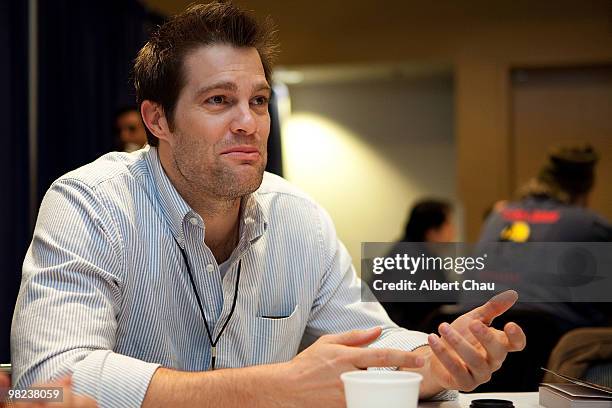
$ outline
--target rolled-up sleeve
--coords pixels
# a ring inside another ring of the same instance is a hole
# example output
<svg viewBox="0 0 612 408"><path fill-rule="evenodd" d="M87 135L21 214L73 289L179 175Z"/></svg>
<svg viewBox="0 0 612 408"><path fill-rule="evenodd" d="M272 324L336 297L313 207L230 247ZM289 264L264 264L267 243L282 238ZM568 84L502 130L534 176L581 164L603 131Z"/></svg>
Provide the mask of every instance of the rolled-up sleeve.
<svg viewBox="0 0 612 408"><path fill-rule="evenodd" d="M63 179L54 183L43 199L32 241L24 262L21 286L13 318L11 337L11 352L14 371L13 377L16 388L24 388L35 383L51 381L66 375L72 375L74 391L96 399L100 407L117 407L140 406L157 365L112 352L116 341L117 320L121 308L122 242L108 210L93 189L76 180Z"/></svg>

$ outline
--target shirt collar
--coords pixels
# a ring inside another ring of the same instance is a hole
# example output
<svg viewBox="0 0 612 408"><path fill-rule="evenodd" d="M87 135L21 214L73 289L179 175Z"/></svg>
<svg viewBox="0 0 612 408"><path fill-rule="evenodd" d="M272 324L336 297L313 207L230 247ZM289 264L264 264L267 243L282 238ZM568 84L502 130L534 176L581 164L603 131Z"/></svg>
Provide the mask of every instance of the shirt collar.
<svg viewBox="0 0 612 408"><path fill-rule="evenodd" d="M162 213L169 225L174 237L181 247L184 247L183 221L188 214L195 214L195 213L174 187L164 170L159 159L157 148L148 145L146 156L146 160L152 175Z"/></svg>
<svg viewBox="0 0 612 408"><path fill-rule="evenodd" d="M158 198L164 218L169 224L174 237L181 247L184 247L184 237L183 226L187 216L192 217L197 215L197 219L202 219L189 205L178 192L166 174L162 166L159 157L157 147L147 146L146 160L154 181L157 191ZM244 197L241 204L240 235L240 241L244 240L249 243L252 243L262 236L267 227L267 221L261 206L257 198L257 192Z"/></svg>
<svg viewBox="0 0 612 408"><path fill-rule="evenodd" d="M243 236L249 243L253 243L262 236L266 229L268 224L267 220L258 199L258 194L257 191L247 196L242 200L241 223L241 228L242 230L240 239L242 240Z"/></svg>

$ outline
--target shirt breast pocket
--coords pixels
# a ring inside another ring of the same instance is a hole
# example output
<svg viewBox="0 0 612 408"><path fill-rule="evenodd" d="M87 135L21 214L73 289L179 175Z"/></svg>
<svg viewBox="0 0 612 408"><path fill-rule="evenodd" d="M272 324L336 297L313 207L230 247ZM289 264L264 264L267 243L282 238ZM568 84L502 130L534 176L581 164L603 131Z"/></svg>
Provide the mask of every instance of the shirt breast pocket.
<svg viewBox="0 0 612 408"><path fill-rule="evenodd" d="M254 364L266 364L283 362L288 361L294 357L298 350L304 329L299 304L297 304L289 316L265 316L255 317L254 326L254 354L253 356Z"/></svg>

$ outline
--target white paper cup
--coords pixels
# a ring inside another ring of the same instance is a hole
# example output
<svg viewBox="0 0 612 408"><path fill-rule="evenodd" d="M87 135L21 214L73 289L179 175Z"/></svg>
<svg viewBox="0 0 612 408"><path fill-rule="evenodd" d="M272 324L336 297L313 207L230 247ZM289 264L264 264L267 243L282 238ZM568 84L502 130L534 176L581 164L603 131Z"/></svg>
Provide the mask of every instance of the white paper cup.
<svg viewBox="0 0 612 408"><path fill-rule="evenodd" d="M420 374L411 372L399 371L359 370L361 371L344 372L340 377L344 384L345 393L347 408L417 408L420 382L424 379Z"/></svg>

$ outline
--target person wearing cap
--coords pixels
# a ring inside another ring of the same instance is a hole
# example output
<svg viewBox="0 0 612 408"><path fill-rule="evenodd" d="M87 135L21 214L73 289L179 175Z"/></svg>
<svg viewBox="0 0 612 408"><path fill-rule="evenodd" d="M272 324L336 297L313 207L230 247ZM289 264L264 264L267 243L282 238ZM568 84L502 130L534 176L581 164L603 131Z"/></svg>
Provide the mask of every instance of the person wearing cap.
<svg viewBox="0 0 612 408"><path fill-rule="evenodd" d="M612 238L612 228L609 222L601 216L588 208L589 199L595 182L595 166L598 160L598 155L590 145L577 145L575 146L561 146L551 151L547 163L543 166L538 175L530 180L519 190L519 201L505 203L490 214L484 225L479 241L546 242L609 242Z"/></svg>
<svg viewBox="0 0 612 408"><path fill-rule="evenodd" d="M528 181L519 191L519 199L498 205L487 218L479 239L479 244L494 242L608 242L612 240L612 226L605 218L588 208L589 200L595 181L595 168L599 156L592 146L585 144L559 146L551 150L546 164L542 167L537 176ZM582 326L595 326L608 323L607 308L604 304L549 303L545 304L521 304L522 309L530 308L548 312L556 316L563 331Z"/></svg>

